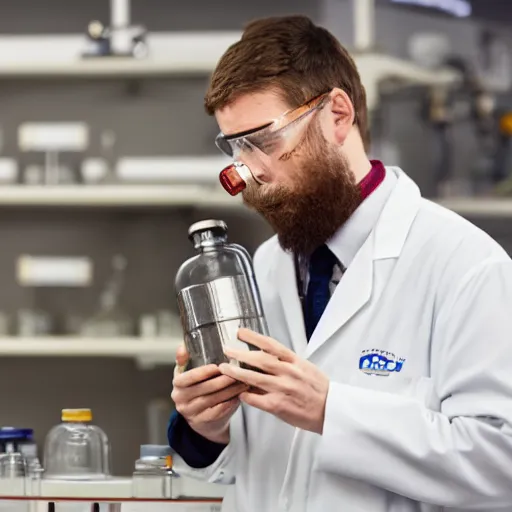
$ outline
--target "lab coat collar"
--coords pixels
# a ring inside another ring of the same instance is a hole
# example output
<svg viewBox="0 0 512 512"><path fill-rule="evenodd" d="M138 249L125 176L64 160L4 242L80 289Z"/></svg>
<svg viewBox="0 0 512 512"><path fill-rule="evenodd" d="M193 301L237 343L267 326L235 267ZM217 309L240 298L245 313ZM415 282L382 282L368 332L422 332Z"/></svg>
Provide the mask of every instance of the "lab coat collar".
<svg viewBox="0 0 512 512"><path fill-rule="evenodd" d="M371 297L373 287L374 269L374 260L399 257L410 229L419 209L421 198L419 187L402 171L394 166L386 169L396 175L397 181L386 202L381 212L376 225L359 250L348 267L330 300L304 352L304 357L308 358L362 309ZM302 316L298 316L301 312L293 309L294 305L284 304L285 311L290 308L286 315L289 324L294 318L296 323L303 325ZM292 288L289 282L286 287L288 291Z"/></svg>
<svg viewBox="0 0 512 512"><path fill-rule="evenodd" d="M389 197L398 179L395 173L387 169L384 181L364 200L344 225L340 228L326 244L345 268L349 266L360 249L374 228Z"/></svg>
<svg viewBox="0 0 512 512"><path fill-rule="evenodd" d="M344 267L348 267L374 227L397 181L397 177L395 173L386 170L386 176L382 182L361 204L350 218L327 243L328 246ZM308 343L306 334L294 260L290 253L281 251L277 266L277 282L280 296L293 348L296 353L301 354L307 349Z"/></svg>
<svg viewBox="0 0 512 512"><path fill-rule="evenodd" d="M403 170L398 167L387 167L387 170L392 172L396 175L398 179L397 183L388 200L380 216L374 231L373 242L373 256L375 260L399 257L412 224L419 210L420 204L422 198L419 188L416 184Z"/></svg>

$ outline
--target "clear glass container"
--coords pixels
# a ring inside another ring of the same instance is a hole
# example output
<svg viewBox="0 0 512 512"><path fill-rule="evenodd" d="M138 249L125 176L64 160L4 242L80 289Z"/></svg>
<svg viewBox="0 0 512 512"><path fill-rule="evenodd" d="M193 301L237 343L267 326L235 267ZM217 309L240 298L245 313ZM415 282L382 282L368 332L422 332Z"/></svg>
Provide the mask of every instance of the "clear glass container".
<svg viewBox="0 0 512 512"><path fill-rule="evenodd" d="M21 453L17 452L13 452L7 453L0 454L0 478L12 478L25 477L28 473L28 468L27 463L25 457Z"/></svg>
<svg viewBox="0 0 512 512"><path fill-rule="evenodd" d="M28 470L27 463L24 456L18 452L0 453L0 491L3 495L7 493L12 496L22 496L26 494L27 490L27 484ZM28 504L20 502L12 502L0 503L0 511L4 512L28 512Z"/></svg>
<svg viewBox="0 0 512 512"><path fill-rule="evenodd" d="M0 453L18 452L24 455L27 461L37 459L38 455L37 451L37 446L34 440L34 436L33 429L25 428L19 428L8 426L0 427Z"/></svg>
<svg viewBox="0 0 512 512"><path fill-rule="evenodd" d="M85 321L80 330L81 337L102 338L127 337L133 334L134 328L133 322L129 315L125 312L121 306L121 294L123 290L127 265L127 261L125 257L121 255L117 255L112 260L112 274L105 286L100 297L100 303L98 311L90 318Z"/></svg>
<svg viewBox="0 0 512 512"><path fill-rule="evenodd" d="M142 445L140 449L140 457L135 464L135 470L132 477L132 493L134 498L169 498L173 497L173 479L177 477L172 468L171 447L163 445Z"/></svg>
<svg viewBox="0 0 512 512"><path fill-rule="evenodd" d="M228 361L223 351L224 345L246 350L255 348L238 340L237 332L240 327L246 327L263 334L267 334L267 329L258 288L254 276L252 261L247 251L239 245L227 242L227 225L222 220L205 220L193 224L189 229L189 237L198 253L182 264L177 273L175 283L179 311L185 343L190 356L188 368L192 368L208 364L218 364ZM229 361L235 365L237 361Z"/></svg>
<svg viewBox="0 0 512 512"><path fill-rule="evenodd" d="M0 471L5 477L6 465L10 467L10 471L14 470L15 476L20 477L25 474L24 486L26 494L37 495L40 493L40 482L43 470L38 457L38 448L34 438L33 429L26 428L6 427L0 427L0 454L2 467ZM9 457L3 457L3 455L9 455ZM20 459L24 458L24 462Z"/></svg>
<svg viewBox="0 0 512 512"><path fill-rule="evenodd" d="M90 409L63 409L61 417L62 423L52 428L46 437L44 452L44 479L80 480L105 480L111 475L110 448L108 438L102 429L92 424L92 413Z"/></svg>

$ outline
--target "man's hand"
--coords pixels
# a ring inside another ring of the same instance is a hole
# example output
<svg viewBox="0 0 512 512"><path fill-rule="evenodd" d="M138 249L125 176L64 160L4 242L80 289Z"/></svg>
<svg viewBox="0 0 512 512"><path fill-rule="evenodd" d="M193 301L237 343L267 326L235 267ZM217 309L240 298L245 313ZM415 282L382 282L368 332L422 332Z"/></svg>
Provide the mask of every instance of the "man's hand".
<svg viewBox="0 0 512 512"><path fill-rule="evenodd" d="M235 379L248 385L250 389L240 394L240 400L247 404L275 415L292 426L322 434L326 400L329 387L329 379L313 364L300 358L296 354L273 339L244 328L239 330L238 338L261 349L261 351L244 351L225 349L226 356L263 370L265 374L223 363L218 367L223 375Z"/></svg>
<svg viewBox="0 0 512 512"><path fill-rule="evenodd" d="M229 420L241 403L238 398L239 394L247 389L246 385L237 381L230 377L222 375L217 365L209 365L197 368L184 372L188 358L188 353L183 345L177 351L175 372L173 382L173 390L171 396L176 405L176 409L186 420L192 429L204 437L214 442L225 444L229 443Z"/></svg>

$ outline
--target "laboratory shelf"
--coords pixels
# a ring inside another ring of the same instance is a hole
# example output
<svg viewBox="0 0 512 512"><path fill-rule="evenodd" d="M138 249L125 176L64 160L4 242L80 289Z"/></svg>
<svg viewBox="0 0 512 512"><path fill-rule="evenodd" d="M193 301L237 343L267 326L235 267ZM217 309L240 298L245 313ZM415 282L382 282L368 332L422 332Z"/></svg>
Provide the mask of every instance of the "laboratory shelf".
<svg viewBox="0 0 512 512"><path fill-rule="evenodd" d="M128 57L92 57L68 62L34 61L0 63L0 78L21 78L25 77L34 78L81 78L94 77L99 78L103 77L108 78L117 77L124 78L147 77L166 77L178 75L206 75L213 70L215 62L207 58L184 61L176 60L153 59L149 58L143 59L136 59Z"/></svg>
<svg viewBox="0 0 512 512"><path fill-rule="evenodd" d="M0 186L0 206L42 206L135 207L139 206L150 207L164 206L201 207L237 207L242 204L240 199L232 197L217 185L211 187L199 185L130 185L66 185L48 186L4 185Z"/></svg>
<svg viewBox="0 0 512 512"><path fill-rule="evenodd" d="M112 185L0 185L0 206L41 206L92 207L207 207L238 208L244 205L240 197L233 197L226 193L219 185L155 184L116 184ZM484 198L459 197L455 198L437 198L432 201L465 216L478 215L476 216L505 217L512 216L512 198Z"/></svg>
<svg viewBox="0 0 512 512"><path fill-rule="evenodd" d="M101 357L134 359L142 367L148 368L160 365L174 364L176 351L182 340L178 338L160 338L156 339L136 338L85 338L57 336L55 337L8 337L0 338L0 356L26 357Z"/></svg>
<svg viewBox="0 0 512 512"><path fill-rule="evenodd" d="M22 185L0 185L0 206L40 206L93 207L206 207L238 208L244 205L240 197L232 197L217 185L157 184L116 184L114 185L42 185L38 186ZM432 199L437 203L462 215L470 215L503 217L512 216L512 198L483 198L460 197Z"/></svg>
<svg viewBox="0 0 512 512"><path fill-rule="evenodd" d="M454 198L436 199L437 203L463 216L494 217L512 217L512 198L483 198L461 197L459 198Z"/></svg>
<svg viewBox="0 0 512 512"><path fill-rule="evenodd" d="M83 52L89 45L85 34L36 35L0 35L0 79L19 78L111 78L183 76L208 76L213 70L220 57L229 46L239 39L241 33L237 31L177 31L175 32L150 32L147 37L148 56L143 58L120 57L116 56L92 57L82 57Z"/></svg>

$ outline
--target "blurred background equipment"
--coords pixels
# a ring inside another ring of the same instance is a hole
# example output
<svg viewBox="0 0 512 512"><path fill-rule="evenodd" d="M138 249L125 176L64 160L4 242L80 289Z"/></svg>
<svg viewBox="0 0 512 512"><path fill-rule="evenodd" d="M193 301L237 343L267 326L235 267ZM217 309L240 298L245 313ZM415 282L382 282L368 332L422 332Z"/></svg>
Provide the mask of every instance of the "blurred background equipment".
<svg viewBox="0 0 512 512"><path fill-rule="evenodd" d="M354 18L354 56L362 81L365 86L368 106L370 113L378 107L380 87L383 83L390 83L400 87L415 85L456 85L460 79L460 75L452 69L444 66L442 61L436 62L436 65L425 66L423 62L417 64L413 61L395 56L386 52L377 51L375 34L376 18L375 0L352 0L352 7Z"/></svg>
<svg viewBox="0 0 512 512"><path fill-rule="evenodd" d="M95 314L85 322L81 329L80 336L87 337L97 337L118 338L133 336L133 325L130 317L122 308L120 304L120 298L123 288L127 263L126 259L121 255L115 255L112 260L112 274L106 284L100 296L99 307Z"/></svg>
<svg viewBox="0 0 512 512"><path fill-rule="evenodd" d="M110 25L106 26L100 21L96 20L90 21L87 29L88 43L83 57L122 56L126 56L140 58L147 56L146 32L145 27L133 25L131 23L130 16L131 0L110 0Z"/></svg>

